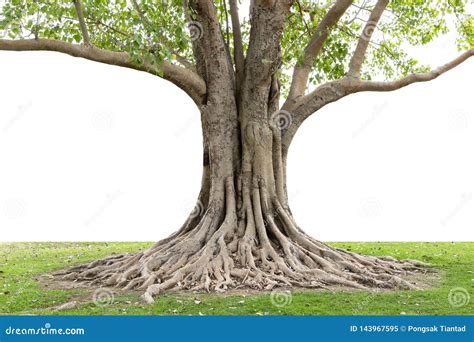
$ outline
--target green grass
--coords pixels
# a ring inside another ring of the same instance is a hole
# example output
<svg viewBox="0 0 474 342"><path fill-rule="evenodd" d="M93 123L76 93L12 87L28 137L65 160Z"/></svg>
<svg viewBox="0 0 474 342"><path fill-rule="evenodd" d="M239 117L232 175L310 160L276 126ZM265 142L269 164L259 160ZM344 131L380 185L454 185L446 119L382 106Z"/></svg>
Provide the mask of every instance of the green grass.
<svg viewBox="0 0 474 342"><path fill-rule="evenodd" d="M0 315L34 314L39 315L126 315L318 315L465 315L474 314L474 242L448 243L332 243L332 245L344 248L358 253L374 255L389 255L403 259L416 259L429 263L439 270L442 277L433 287L423 290L397 291L378 293L373 293L358 291L293 291L291 303L282 307L273 306L269 293L246 295L180 294L166 294L158 298L153 305L146 305L141 302L138 294L116 295L112 304L102 307L95 305L92 300L92 291L84 289L65 290L43 289L35 279L39 274L71 265L107 256L113 253L138 251L148 247L150 243L0 243ZM460 287L468 291L472 297L469 303L457 308L450 305L448 295L451 289ZM77 299L79 303L77 308L52 312L51 307L57 306Z"/></svg>

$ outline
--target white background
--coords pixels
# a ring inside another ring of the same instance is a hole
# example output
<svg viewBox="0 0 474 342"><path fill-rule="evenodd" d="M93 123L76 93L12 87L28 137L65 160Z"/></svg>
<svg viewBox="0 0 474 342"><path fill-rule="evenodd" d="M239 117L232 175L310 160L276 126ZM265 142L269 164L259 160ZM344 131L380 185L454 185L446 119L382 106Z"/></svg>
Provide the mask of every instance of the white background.
<svg viewBox="0 0 474 342"><path fill-rule="evenodd" d="M0 52L0 241L153 241L167 236L179 227L193 207L200 185L202 156L199 113L189 98L172 84L144 73L100 64L49 52ZM288 175L292 209L299 225L318 239L337 241L435 241L474 240L474 158L473 85L474 63L473 59L435 81L416 85L391 93L366 93L353 95L326 107L308 120L302 127L291 148ZM426 63L436 65L446 62L458 54L445 37L422 49L413 49L413 53Z"/></svg>

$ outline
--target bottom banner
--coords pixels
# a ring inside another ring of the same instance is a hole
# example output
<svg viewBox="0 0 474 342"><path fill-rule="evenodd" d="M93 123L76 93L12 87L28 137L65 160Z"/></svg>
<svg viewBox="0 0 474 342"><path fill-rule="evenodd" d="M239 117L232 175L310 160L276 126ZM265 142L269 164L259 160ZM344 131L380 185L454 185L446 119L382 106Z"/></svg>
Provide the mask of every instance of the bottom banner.
<svg viewBox="0 0 474 342"><path fill-rule="evenodd" d="M0 341L53 341L57 340L78 341L131 341L135 342L148 341L224 342L228 341L251 342L255 341L264 342L296 342L315 341L319 342L332 341L419 341L474 342L474 316L269 316L265 317L245 316L109 316L0 316Z"/></svg>

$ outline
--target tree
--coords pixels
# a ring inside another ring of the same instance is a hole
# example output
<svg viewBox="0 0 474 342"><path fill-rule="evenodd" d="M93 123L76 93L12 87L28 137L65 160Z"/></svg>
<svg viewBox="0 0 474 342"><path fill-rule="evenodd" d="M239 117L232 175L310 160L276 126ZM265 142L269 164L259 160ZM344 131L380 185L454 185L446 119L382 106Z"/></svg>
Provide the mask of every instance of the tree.
<svg viewBox="0 0 474 342"><path fill-rule="evenodd" d="M175 288L219 291L242 286L268 290L276 286L325 287L336 285L357 288L412 288L416 286L402 277L423 267L421 263L409 260L399 261L390 257L368 257L331 247L307 235L297 225L289 208L286 175L287 156L292 139L304 121L326 105L354 93L370 91L392 91L414 83L433 80L474 55L474 18L466 14L469 5L467 1L351 0L253 0L239 4L237 0L131 0L65 0L52 2L45 0L10 0L1 6L0 29L5 39L0 39L0 50L23 51L43 50L60 52L94 61L147 72L170 81L191 97L201 112L203 141L203 166L202 185L195 209L177 232L143 252L116 256L71 268L57 273L64 279L145 291L144 298L151 303L154 296L166 290ZM424 45L452 29L452 18L456 18L457 44L462 53L455 59L433 70L419 64L404 51L407 44ZM248 17L239 13L239 7L249 7Z"/></svg>

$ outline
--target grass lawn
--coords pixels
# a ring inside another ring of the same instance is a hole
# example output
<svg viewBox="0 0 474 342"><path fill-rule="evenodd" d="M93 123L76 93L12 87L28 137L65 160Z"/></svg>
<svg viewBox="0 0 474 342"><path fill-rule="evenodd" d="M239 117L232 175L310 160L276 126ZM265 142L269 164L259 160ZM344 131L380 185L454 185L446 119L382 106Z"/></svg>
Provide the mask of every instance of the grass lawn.
<svg viewBox="0 0 474 342"><path fill-rule="evenodd" d="M372 293L360 291L292 291L291 296L291 304L288 296L284 306L275 306L269 293L254 294L224 295L182 293L166 294L159 297L153 305L146 305L139 299L139 293L122 294L117 290L111 304L103 306L93 303L93 290L81 289L64 290L46 289L35 280L36 276L42 273L117 253L138 251L148 247L151 243L0 243L0 315L22 315L26 314L45 315L242 315L453 315L474 315L474 242L444 243L388 243L372 242L370 243L330 243L333 245L359 253L374 255L389 255L403 259L416 259L429 263L440 271L440 278L432 288L421 290L399 291ZM462 288L473 297L469 302L459 307L452 306L448 300L448 295L454 288ZM50 308L73 301L79 302L75 308L54 311Z"/></svg>

